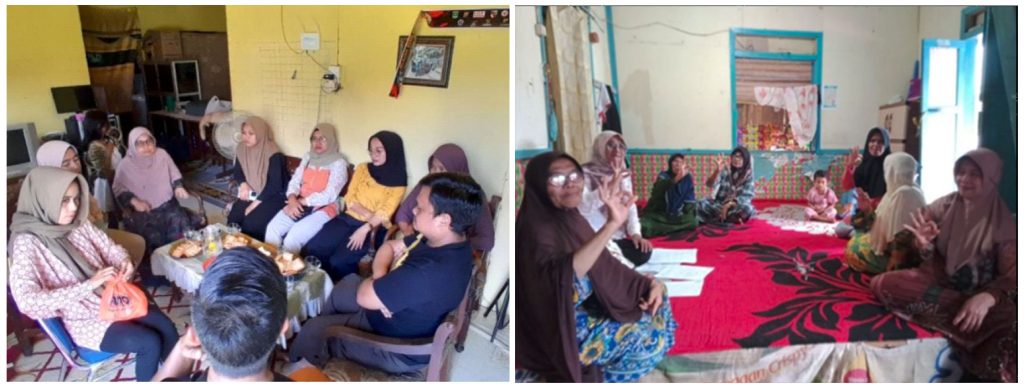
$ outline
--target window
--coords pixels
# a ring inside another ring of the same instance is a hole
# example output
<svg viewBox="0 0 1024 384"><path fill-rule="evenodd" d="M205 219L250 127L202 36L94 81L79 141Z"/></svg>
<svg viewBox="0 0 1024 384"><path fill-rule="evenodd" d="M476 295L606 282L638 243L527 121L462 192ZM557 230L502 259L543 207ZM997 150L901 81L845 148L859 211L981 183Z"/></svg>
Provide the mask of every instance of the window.
<svg viewBox="0 0 1024 384"><path fill-rule="evenodd" d="M818 32L808 32L738 29L733 29L730 34L733 106L733 145L743 145L752 150L773 151L812 151L818 148L819 136L821 49L822 34Z"/></svg>

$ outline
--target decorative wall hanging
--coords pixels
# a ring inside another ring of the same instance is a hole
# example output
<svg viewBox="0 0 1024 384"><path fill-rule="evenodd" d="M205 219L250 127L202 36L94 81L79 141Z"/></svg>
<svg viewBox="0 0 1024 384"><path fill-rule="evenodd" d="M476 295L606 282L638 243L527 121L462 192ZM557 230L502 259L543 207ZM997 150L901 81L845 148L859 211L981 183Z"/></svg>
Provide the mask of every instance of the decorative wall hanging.
<svg viewBox="0 0 1024 384"><path fill-rule="evenodd" d="M405 67L401 75L403 84L448 88L453 53L454 36L419 36L413 43L406 59ZM401 36L399 40L399 60L403 59L401 55L409 36Z"/></svg>

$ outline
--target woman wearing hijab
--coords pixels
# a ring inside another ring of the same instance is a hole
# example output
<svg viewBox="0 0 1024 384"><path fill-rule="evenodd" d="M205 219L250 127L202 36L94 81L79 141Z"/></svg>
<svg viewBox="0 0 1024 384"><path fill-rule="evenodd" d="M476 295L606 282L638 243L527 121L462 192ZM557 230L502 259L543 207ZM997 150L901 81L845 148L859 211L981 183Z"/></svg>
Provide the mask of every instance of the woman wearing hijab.
<svg viewBox="0 0 1024 384"><path fill-rule="evenodd" d="M90 195L89 200L88 220L95 226L105 232L113 241L126 249L134 265L139 265L145 253L145 241L141 236L128 232L108 227L105 212L100 210L95 197ZM37 162L39 166L60 168L78 174L82 174L80 159L77 150L71 145L63 141L50 141L43 144L37 151Z"/></svg>
<svg viewBox="0 0 1024 384"><path fill-rule="evenodd" d="M174 198L188 198L188 193L182 186L182 176L179 170L165 150L157 147L154 136L145 127L136 127L129 133L129 147L128 156L119 163L112 188L121 205L130 209L134 212L125 219L124 226L127 231L138 234L146 240L147 254L157 247L167 244L182 237L184 232L198 226L203 219L191 216Z"/></svg>
<svg viewBox="0 0 1024 384"><path fill-rule="evenodd" d="M60 317L72 340L80 347L107 352L136 354L136 376L139 381L147 381L153 377L159 363L167 357L179 339L174 323L150 300L147 316L127 321L111 322L98 318L102 287L109 279L130 278L135 269L126 252L87 219L90 199L86 198L87 182L81 175L52 167L40 167L32 170L22 184L17 209L11 224L12 239L9 248L11 267L9 276L11 293L21 312L36 320Z"/></svg>
<svg viewBox="0 0 1024 384"><path fill-rule="evenodd" d="M286 198L285 193L288 184L286 159L275 143L269 126L266 121L258 117L252 116L243 123L241 129L241 140L236 149L236 164L232 178L239 184L237 201L233 202L226 222L238 224L243 232L257 239L264 239L267 225L284 206Z"/></svg>
<svg viewBox="0 0 1024 384"><path fill-rule="evenodd" d="M577 209L582 199L583 170L573 158L563 153L549 152L533 158L527 166L525 195L516 223L516 325L529 331L516 333L516 360L521 367L539 375L549 382L636 381L654 369L674 342L675 321L672 316L664 284L630 269L612 256L605 247L627 219L628 211L635 201L630 192L620 189L621 174L617 174L608 184L599 187L599 193L606 206L609 220L595 233Z"/></svg>
<svg viewBox="0 0 1024 384"><path fill-rule="evenodd" d="M852 148L846 160L845 170L841 185L842 189L847 191L839 200L850 205L847 215L855 213L857 209L869 204L876 207L887 190L884 172L884 159L891 154L889 134L887 130L875 126L869 132L862 153L857 153L857 147ZM839 223L836 228L836 232L839 237L847 238L851 235L854 228L850 225L845 223Z"/></svg>
<svg viewBox="0 0 1024 384"><path fill-rule="evenodd" d="M668 169L660 173L652 189L651 194L640 220L644 237L654 237L696 228L697 222L694 183L685 161L685 156L681 154L674 154L669 158Z"/></svg>
<svg viewBox="0 0 1024 384"><path fill-rule="evenodd" d="M738 146L732 152L727 163L723 156L716 159L717 167L711 177L707 179L707 187L714 191L714 198L706 198L698 202L697 209L700 221L704 223L742 223L748 221L757 213L752 203L754 196L754 183L751 154L744 146Z"/></svg>
<svg viewBox="0 0 1024 384"><path fill-rule="evenodd" d="M924 261L919 268L884 273L871 279L871 289L883 304L901 316L942 333L949 339L966 370L984 381L1016 381L1017 325L1017 264L1016 220L999 196L998 187L1002 170L1002 162L996 153L988 149L980 148L969 152L955 162L956 191L938 199L914 215L911 224L906 226L914 235L916 245Z"/></svg>
<svg viewBox="0 0 1024 384"><path fill-rule="evenodd" d="M306 245L305 254L313 255L319 259L334 282L351 273L357 272L360 259L367 254L370 246L370 231L376 231L376 241L382 242L387 229L392 225L391 218L404 196L407 183L406 165L403 142L399 135L390 131L379 131L368 139L368 149L371 161L360 164L355 168L351 183L344 198L346 211L323 226L319 233Z"/></svg>
<svg viewBox="0 0 1024 384"><path fill-rule="evenodd" d="M927 205L923 193L914 182L917 169L917 162L913 157L905 153L896 153L887 157L884 162L884 172L887 189L877 208L873 208L868 204L858 213L853 222L856 231L846 248L845 258L849 266L857 271L873 274L915 266L920 261L913 243L914 235L903 227L911 222L911 214Z"/></svg>
<svg viewBox="0 0 1024 384"><path fill-rule="evenodd" d="M439 146L428 159L428 165L429 173L452 172L471 176L467 158L462 148L455 144L448 143ZM492 212L485 208L481 213L474 226L469 229L468 234L472 249L478 252L489 252L494 246L494 230ZM413 211L416 205L416 200L421 186L417 185L407 196L398 209L395 215L395 220L403 234L407 236L412 235L414 231L412 224L414 216Z"/></svg>
<svg viewBox="0 0 1024 384"><path fill-rule="evenodd" d="M633 190L631 174L626 167L625 159L627 147L621 134L611 131L603 131L594 140L590 162L583 165L585 179L583 197L579 210L594 231L599 230L607 221L607 210L598 193L599 186L609 183L617 174L621 174L621 190L631 194ZM615 233L612 238L626 259L634 266L639 266L649 261L652 251L651 243L643 237L637 208L634 204L629 210L626 222Z"/></svg>
<svg viewBox="0 0 1024 384"><path fill-rule="evenodd" d="M286 191L287 201L283 209L276 214L267 226L265 239L267 243L277 246L282 251L298 254L302 248L325 224L338 215L337 198L348 179L348 162L340 155L335 126L321 122L316 126L310 136L310 151L305 154L291 178Z"/></svg>

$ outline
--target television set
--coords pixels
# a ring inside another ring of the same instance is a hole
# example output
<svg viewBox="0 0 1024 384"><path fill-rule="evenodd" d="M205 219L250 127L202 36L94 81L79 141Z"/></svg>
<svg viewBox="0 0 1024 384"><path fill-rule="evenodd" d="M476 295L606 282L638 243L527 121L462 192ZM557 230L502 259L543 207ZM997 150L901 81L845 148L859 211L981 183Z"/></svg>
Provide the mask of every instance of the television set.
<svg viewBox="0 0 1024 384"><path fill-rule="evenodd" d="M52 93L57 113L66 113L79 112L97 108L96 99L91 85L82 85L78 86L58 87L50 88Z"/></svg>
<svg viewBox="0 0 1024 384"><path fill-rule="evenodd" d="M10 178L25 175L36 166L36 152L39 145L39 140L34 123L22 123L8 125L7 139L7 177Z"/></svg>

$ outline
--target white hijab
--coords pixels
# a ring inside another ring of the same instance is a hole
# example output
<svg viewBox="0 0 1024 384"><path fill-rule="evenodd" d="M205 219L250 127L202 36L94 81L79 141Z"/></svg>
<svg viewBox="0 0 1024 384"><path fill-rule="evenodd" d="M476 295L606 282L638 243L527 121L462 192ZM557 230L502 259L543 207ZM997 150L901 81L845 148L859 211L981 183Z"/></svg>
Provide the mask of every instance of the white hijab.
<svg viewBox="0 0 1024 384"><path fill-rule="evenodd" d="M904 224L911 224L911 213L927 205L922 191L915 183L914 179L917 168L916 160L910 154L899 152L901 153L893 153L885 158L883 165L886 190L876 210L876 217L869 234L873 251L877 254L881 254L897 233L904 229Z"/></svg>

